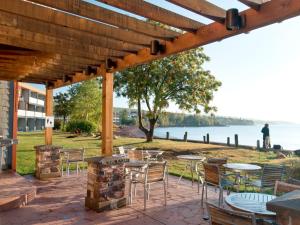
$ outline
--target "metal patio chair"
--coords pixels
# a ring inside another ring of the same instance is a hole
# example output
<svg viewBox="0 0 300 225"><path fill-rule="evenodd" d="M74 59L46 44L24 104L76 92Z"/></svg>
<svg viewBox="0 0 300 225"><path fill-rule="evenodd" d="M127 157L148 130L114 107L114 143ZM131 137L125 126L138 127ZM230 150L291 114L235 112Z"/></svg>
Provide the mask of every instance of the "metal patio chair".
<svg viewBox="0 0 300 225"><path fill-rule="evenodd" d="M154 184L155 183L159 183L159 182L163 184L164 194L164 205L166 205L166 175L166 167L167 163L168 162L164 161L162 162L150 162L146 164L145 165L143 170L141 171L134 171L135 176L131 176L130 180L129 191L129 197L130 205L132 202L132 190L133 192L132 188L133 184L135 189L137 184L142 184L144 188L144 210L146 210L147 199L149 199L150 195L150 185ZM140 176L136 176L136 173L139 173Z"/></svg>
<svg viewBox="0 0 300 225"><path fill-rule="evenodd" d="M201 204L203 207L204 197L204 191L205 193L205 197L207 201L207 188L208 184L219 188L219 204L220 206L223 201L223 192L224 188L227 188L234 185L234 182L230 181L229 178L231 176L236 176L233 174L224 174L220 168L220 165L216 164L208 163L203 163L204 173L204 181L202 187L202 193Z"/></svg>
<svg viewBox="0 0 300 225"><path fill-rule="evenodd" d="M208 212L209 214L209 219L210 225L238 225L257 225L257 221L256 217L254 213L250 213L232 210L221 208L215 205L210 203L206 203Z"/></svg>
<svg viewBox="0 0 300 225"><path fill-rule="evenodd" d="M78 175L78 171L81 171L80 164L83 163L84 163L84 154L85 150L83 148L79 149L63 149L61 161L61 172L63 176L64 164L66 164L66 172L68 176L70 173L70 165L73 163L77 164L76 165L76 172ZM82 168L83 170L83 167Z"/></svg>
<svg viewBox="0 0 300 225"><path fill-rule="evenodd" d="M246 186L250 186L254 188L255 187L259 188L260 192L262 192L264 188L272 188L275 186L275 182L277 181L281 181L284 173L284 168L282 165L278 166L274 165L265 165L263 168L261 175L259 178L259 179L253 181L249 180L245 182L245 189L246 187Z"/></svg>

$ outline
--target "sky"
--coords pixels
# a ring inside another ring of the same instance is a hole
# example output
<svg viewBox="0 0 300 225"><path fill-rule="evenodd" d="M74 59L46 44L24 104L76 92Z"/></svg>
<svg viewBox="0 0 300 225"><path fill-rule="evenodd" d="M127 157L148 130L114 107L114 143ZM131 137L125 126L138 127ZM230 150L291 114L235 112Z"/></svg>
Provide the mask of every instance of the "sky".
<svg viewBox="0 0 300 225"><path fill-rule="evenodd" d="M221 88L216 92L212 104L218 108L216 115L247 118L252 119L269 120L295 122L300 123L299 84L300 78L299 74L300 66L300 46L299 42L300 38L300 17L296 17L291 19L252 31L249 33L236 36L204 46L204 52L212 59L203 66L209 70L216 78L222 82ZM208 23L210 21L198 15L189 12L164 1L146 0L149 2L162 6L196 20ZM242 10L248 8L236 1L212 0L210 2L214 3L227 9L233 6ZM114 107L128 107L127 99L114 97ZM167 111L178 112L182 112L172 103Z"/></svg>

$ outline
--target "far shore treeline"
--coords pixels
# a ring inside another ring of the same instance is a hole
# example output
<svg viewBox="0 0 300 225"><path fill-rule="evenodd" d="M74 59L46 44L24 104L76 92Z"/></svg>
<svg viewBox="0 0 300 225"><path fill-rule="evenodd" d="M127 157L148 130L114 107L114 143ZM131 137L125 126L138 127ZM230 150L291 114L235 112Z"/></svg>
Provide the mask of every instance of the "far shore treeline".
<svg viewBox="0 0 300 225"><path fill-rule="evenodd" d="M181 113L177 113L165 112L158 121L157 124L160 127L184 127L188 126L188 127L211 126L218 126L241 125L255 125L253 120L238 118L227 117L217 116L211 116L201 115L193 114L195 115ZM137 123L136 117L137 113L135 109L118 108L114 108L115 114L119 116L119 125L136 125ZM147 113L145 110L143 113Z"/></svg>

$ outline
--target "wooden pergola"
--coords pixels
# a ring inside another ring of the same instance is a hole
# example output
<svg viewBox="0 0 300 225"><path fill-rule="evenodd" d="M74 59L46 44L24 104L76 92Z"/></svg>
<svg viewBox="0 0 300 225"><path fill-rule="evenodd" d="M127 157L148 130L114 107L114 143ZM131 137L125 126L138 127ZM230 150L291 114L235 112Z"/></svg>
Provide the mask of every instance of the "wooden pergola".
<svg viewBox="0 0 300 225"><path fill-rule="evenodd" d="M113 73L133 66L200 46L253 30L274 23L300 15L300 0L238 0L249 7L239 15L245 19L245 25L239 29L226 29L226 10L205 0L166 0L170 2L212 20L210 24L204 24L142 0L96 0L102 4L97 5L81 0L0 0L0 80L10 80L46 84L46 116L53 116L53 89L90 79L99 76L103 76L103 117L102 154L111 156L113 135L112 127L113 93ZM164 46L163 50L154 55L150 51L150 44L154 41ZM121 13L117 10L108 9L105 4L140 16L147 19L139 19ZM47 128L45 132L45 144L52 144L52 128ZM150 22L155 21L177 29L168 29Z"/></svg>

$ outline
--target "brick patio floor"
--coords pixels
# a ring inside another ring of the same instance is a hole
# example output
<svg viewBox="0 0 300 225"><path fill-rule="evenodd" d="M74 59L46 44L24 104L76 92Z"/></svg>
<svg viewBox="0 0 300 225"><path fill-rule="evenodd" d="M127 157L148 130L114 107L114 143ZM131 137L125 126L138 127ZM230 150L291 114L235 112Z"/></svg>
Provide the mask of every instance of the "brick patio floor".
<svg viewBox="0 0 300 225"><path fill-rule="evenodd" d="M30 225L47 224L51 225L58 224L86 224L90 225L99 224L113 224L144 225L168 224L172 225L191 224L207 224L209 223L201 218L206 215L206 211L201 208L201 196L197 192L197 185L192 186L190 181L184 180L177 186L177 177L170 176L167 194L167 207L163 206L163 192L162 185L156 184L151 187L150 199L146 211L143 210L143 194L142 187L138 186L137 191L137 195L134 199L132 205L116 210L97 213L84 207L84 199L86 192L86 173L67 176L49 181L39 181L34 178L29 177L37 187L37 196L29 205L16 209L0 213L0 225ZM213 188L209 188L208 195L209 200L216 201L218 195Z"/></svg>

